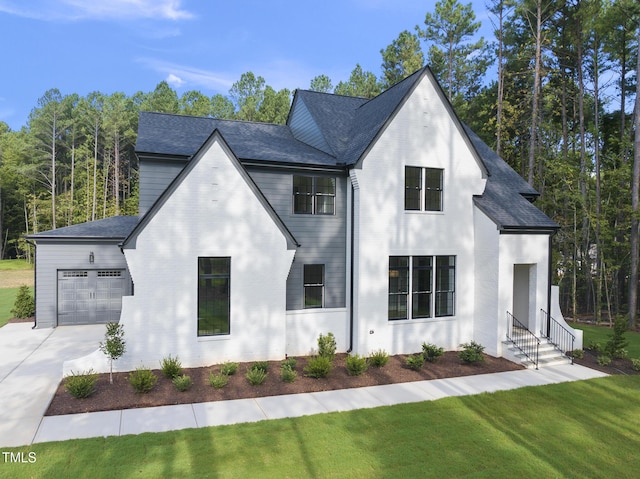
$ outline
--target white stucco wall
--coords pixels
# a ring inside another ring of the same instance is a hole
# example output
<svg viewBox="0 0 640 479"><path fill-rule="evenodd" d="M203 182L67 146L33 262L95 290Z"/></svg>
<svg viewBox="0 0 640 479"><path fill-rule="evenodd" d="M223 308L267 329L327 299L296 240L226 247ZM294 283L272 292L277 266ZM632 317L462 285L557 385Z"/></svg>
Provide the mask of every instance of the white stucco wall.
<svg viewBox="0 0 640 479"><path fill-rule="evenodd" d="M125 298L120 322L124 328L128 351L116 363L117 370L130 370L141 365L157 368L161 359L169 355L178 355L185 368L219 363L227 360L246 361L284 358L286 351L286 280L294 255L294 250L288 250L285 237L247 182L239 163L230 159L228 151L220 140L214 138L209 147L193 160L193 168L139 234L134 249L125 249L126 258L135 287L134 296ZM197 337L197 299L198 257L231 257L230 290L230 335Z"/></svg>
<svg viewBox="0 0 640 479"><path fill-rule="evenodd" d="M545 234L501 234L500 239L499 270L498 305L499 320L498 325L498 337L499 343L495 345L497 355L502 355L501 342L506 338L507 324L506 311L513 313L514 297L518 298L518 293L514 293L514 265L529 265L529 308L528 329L539 336L542 326L540 309L546 310L548 306L548 258L549 236ZM486 345L489 353L493 349L493 345Z"/></svg>
<svg viewBox="0 0 640 479"><path fill-rule="evenodd" d="M498 323L504 319L505 313L499 311L498 303L499 267L499 239L500 235L496 224L478 209L474 207L475 259L475 291L474 326L474 340L485 347L488 354L497 355L497 346L502 339L498 337Z"/></svg>
<svg viewBox="0 0 640 479"><path fill-rule="evenodd" d="M290 356L303 356L317 354L317 340L320 334L327 335L330 331L335 336L337 352L346 352L349 346L349 320L347 308L316 308L300 310L290 310L286 312L286 353Z"/></svg>
<svg viewBox="0 0 640 479"><path fill-rule="evenodd" d="M475 246L473 194L482 194L485 184L481 168L441 100L429 76L425 76L379 139L364 158L361 169L356 169L351 178L357 180L355 225L355 311L357 323L354 339L354 351L364 355L381 348L392 354L417 352L424 341L435 343L447 349L456 349L461 342L473 339ZM392 321L388 321L388 276L389 258L393 255L419 256L456 255L456 284L455 317ZM404 189L405 166L444 168L444 207L442 212L417 212L404 210Z"/></svg>

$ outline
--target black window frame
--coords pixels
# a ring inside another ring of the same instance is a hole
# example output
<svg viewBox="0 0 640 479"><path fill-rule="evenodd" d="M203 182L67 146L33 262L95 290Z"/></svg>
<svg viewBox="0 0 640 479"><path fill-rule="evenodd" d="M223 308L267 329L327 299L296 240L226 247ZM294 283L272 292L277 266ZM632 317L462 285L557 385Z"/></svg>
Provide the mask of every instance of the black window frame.
<svg viewBox="0 0 640 479"><path fill-rule="evenodd" d="M444 211L444 169L438 168L410 166L405 166L405 174L404 211L411 211L440 212Z"/></svg>
<svg viewBox="0 0 640 479"><path fill-rule="evenodd" d="M293 175L293 214L299 214L329 216L335 215L336 205L336 178L328 176Z"/></svg>
<svg viewBox="0 0 640 479"><path fill-rule="evenodd" d="M324 307L325 285L325 264L303 264L303 309L311 309L322 308ZM316 292L319 291L319 301L317 294L312 294L312 292Z"/></svg>
<svg viewBox="0 0 640 479"><path fill-rule="evenodd" d="M451 317L455 316L456 288L456 276L457 260L455 255L426 255L408 256L389 256L388 316L388 321Z"/></svg>
<svg viewBox="0 0 640 479"><path fill-rule="evenodd" d="M231 335L231 319L230 315L231 309L230 299L231 287L231 257L205 257L198 257L197 311L197 337L226 336ZM207 302L214 302L222 300L225 314L218 318L213 317L220 314L220 309L212 311L206 311L211 317L204 317L203 312ZM216 328L217 325L225 325L220 328Z"/></svg>

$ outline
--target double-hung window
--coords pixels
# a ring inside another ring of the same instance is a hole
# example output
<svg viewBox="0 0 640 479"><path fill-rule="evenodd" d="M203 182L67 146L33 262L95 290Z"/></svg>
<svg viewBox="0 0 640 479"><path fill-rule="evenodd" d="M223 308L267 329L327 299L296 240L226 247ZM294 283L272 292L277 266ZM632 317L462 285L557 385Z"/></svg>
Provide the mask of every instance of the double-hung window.
<svg viewBox="0 0 640 479"><path fill-rule="evenodd" d="M444 170L435 168L425 168L421 167L405 166L405 210L424 211L443 211L443 182Z"/></svg>
<svg viewBox="0 0 640 479"><path fill-rule="evenodd" d="M230 257L199 257L198 264L198 336L205 336L226 335L230 334Z"/></svg>
<svg viewBox="0 0 640 479"><path fill-rule="evenodd" d="M414 319L453 316L455 312L455 256L390 256L389 264L388 319L393 320Z"/></svg>
<svg viewBox="0 0 640 479"><path fill-rule="evenodd" d="M324 284L324 264L305 264L303 270L304 296L304 308L323 308Z"/></svg>
<svg viewBox="0 0 640 479"><path fill-rule="evenodd" d="M335 215L336 180L332 177L317 177L293 175L293 196L294 214Z"/></svg>

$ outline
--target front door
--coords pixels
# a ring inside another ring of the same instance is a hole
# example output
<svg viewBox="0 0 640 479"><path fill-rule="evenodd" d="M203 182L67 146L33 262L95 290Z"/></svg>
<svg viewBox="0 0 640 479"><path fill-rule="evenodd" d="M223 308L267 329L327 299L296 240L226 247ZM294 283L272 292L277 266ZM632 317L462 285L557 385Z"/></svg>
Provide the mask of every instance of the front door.
<svg viewBox="0 0 640 479"><path fill-rule="evenodd" d="M531 300L531 273L532 265L522 264L514 264L513 281L513 316L528 329L531 330L530 320Z"/></svg>

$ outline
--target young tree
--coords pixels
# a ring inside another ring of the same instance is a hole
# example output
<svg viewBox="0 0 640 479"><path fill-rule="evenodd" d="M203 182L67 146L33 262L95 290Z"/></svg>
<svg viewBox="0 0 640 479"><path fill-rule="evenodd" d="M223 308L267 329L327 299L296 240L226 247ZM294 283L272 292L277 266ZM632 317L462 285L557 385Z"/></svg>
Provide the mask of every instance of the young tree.
<svg viewBox="0 0 640 479"><path fill-rule="evenodd" d="M380 50L383 60L382 66L383 74L383 84L385 88L389 88L422 67L424 64L424 56L420 46L419 38L415 35L406 30L399 34L398 38L393 41L386 49Z"/></svg>
<svg viewBox="0 0 640 479"><path fill-rule="evenodd" d="M110 383L113 384L112 374L113 368L113 362L121 357L126 352L126 346L124 338L124 331L122 325L112 322L106 324L105 341L100 343L99 347L102 352L106 355L110 362Z"/></svg>

